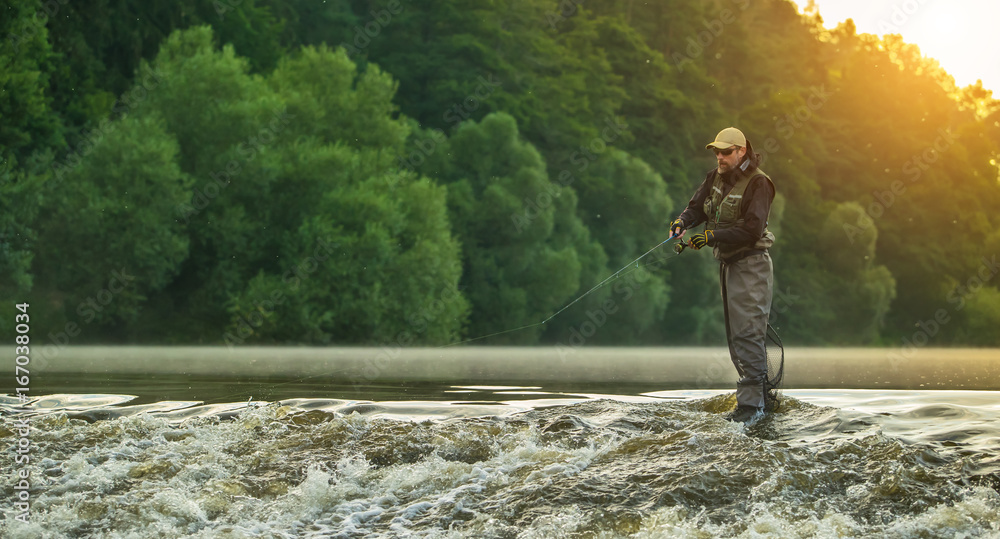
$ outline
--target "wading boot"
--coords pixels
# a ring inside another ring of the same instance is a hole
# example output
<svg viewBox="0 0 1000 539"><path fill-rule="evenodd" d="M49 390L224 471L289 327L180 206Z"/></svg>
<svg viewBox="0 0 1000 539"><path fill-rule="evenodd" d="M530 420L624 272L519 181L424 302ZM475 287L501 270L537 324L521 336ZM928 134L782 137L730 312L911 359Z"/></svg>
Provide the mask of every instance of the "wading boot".
<svg viewBox="0 0 1000 539"><path fill-rule="evenodd" d="M764 415L764 409L751 406L740 405L734 410L726 415L725 419L729 421L745 423L758 419Z"/></svg>

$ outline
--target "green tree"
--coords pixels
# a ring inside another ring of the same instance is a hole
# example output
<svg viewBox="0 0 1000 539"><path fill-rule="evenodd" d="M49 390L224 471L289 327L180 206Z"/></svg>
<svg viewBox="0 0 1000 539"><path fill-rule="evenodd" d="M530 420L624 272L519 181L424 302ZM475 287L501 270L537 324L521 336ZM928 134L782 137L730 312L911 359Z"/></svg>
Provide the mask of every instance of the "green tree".
<svg viewBox="0 0 1000 539"><path fill-rule="evenodd" d="M153 116L144 118L130 118L117 122L78 166L66 171L61 179L48 182L41 215L65 217L40 219L38 248L34 266L42 291L60 299L67 318L86 323L106 324L135 321L148 295L164 288L178 272L188 250L188 240L175 215L175 207L190 200L190 179L178 166L178 143L165 130L163 122Z"/></svg>
<svg viewBox="0 0 1000 539"><path fill-rule="evenodd" d="M446 208L446 190L425 179L416 180L408 175L360 173L357 160L331 146L316 148L302 164L305 170L288 170L289 174L323 183L328 189L315 209L289 237L278 255L291 266L282 273L261 271L229 302L232 318L224 338L229 345L250 342L363 343L402 346L417 344L447 344L458 339L469 305L457 286L461 271L458 243L452 238ZM344 175L330 175L331 170L345 171ZM351 180L351 176L368 178Z"/></svg>
<svg viewBox="0 0 1000 539"><path fill-rule="evenodd" d="M32 227L41 199L41 185L47 176L47 166L54 151L63 145L62 126L46 91L53 66L53 55L44 18L35 17L37 13L43 13L41 1L16 0L8 3L0 13L0 60L4 67L0 72L0 274L5 277L0 284L0 298L23 301L23 295L32 290L33 278L30 270L35 233Z"/></svg>
<svg viewBox="0 0 1000 539"><path fill-rule="evenodd" d="M76 129L91 129L115 107L132 99L126 92L134 88L133 79L142 62L151 61L166 38L176 30L203 25L211 25L222 43L232 44L240 55L247 58L255 70L271 70L284 50L278 42L284 26L271 13L269 8L254 0L221 0L215 1L185 0L167 2L132 0L98 0L84 4L75 2L45 3L43 13L49 13L46 23L49 28L53 49L60 61L50 91L58 109L68 125ZM78 143L75 135L69 142L73 147Z"/></svg>
<svg viewBox="0 0 1000 539"><path fill-rule="evenodd" d="M863 343L872 344L877 342L884 319L896 294L895 281L887 267L875 264L878 231L873 223L864 228L857 227L855 223L864 222L864 209L858 204L849 202L838 205L827 217L818 237L818 245L826 254L824 261L829 287L825 289L825 299L836 323L829 327L824 336L827 342L839 344Z"/></svg>
<svg viewBox="0 0 1000 539"><path fill-rule="evenodd" d="M391 75L382 71L376 64L369 64L362 73L342 48L335 51L324 45L317 47L305 47L293 58L285 57L268 80L271 88L284 97L290 115L307 121L295 121L290 127L290 133L297 136L315 137L325 142L345 144L353 148L368 150L375 153L395 153L402 150L410 128L406 120L395 118L399 108L393 101L398 85Z"/></svg>
<svg viewBox="0 0 1000 539"><path fill-rule="evenodd" d="M444 342L457 338L468 306L456 289L459 277L458 248L450 235L443 188L396 170L397 156L409 132L406 119L393 119L395 82L372 64L361 74L343 50L307 47L295 56L284 58L268 78L250 74L249 64L227 46L216 50L209 27L173 33L157 57L154 68L162 74L162 85L148 97L148 109L164 115L169 130L181 141L181 167L196 180L190 203L176 207L176 217L186 223L191 239L191 254L181 273L162 296L185 298L174 305L190 323L169 328L168 335L196 335L207 342L391 342L408 330L412 342ZM434 316L414 324L406 316L433 312ZM431 308L442 297L451 298L446 308Z"/></svg>
<svg viewBox="0 0 1000 539"><path fill-rule="evenodd" d="M450 215L462 248L462 288L472 304L468 335L477 337L540 322L561 307L581 286L584 275L589 283L605 264L605 255L576 216L577 199L572 190L549 180L541 155L520 137L515 120L507 114L489 115L480 123L464 122L451 138L441 144L427 159L426 170L434 170L436 178L448 185ZM537 341L544 328L537 326L528 330L505 334L492 342L531 343Z"/></svg>
<svg viewBox="0 0 1000 539"><path fill-rule="evenodd" d="M290 231L280 245L273 246L283 260L295 262L289 271L259 272L246 290L231 300L232 319L227 334L242 340L253 320L254 311L268 311L257 304L277 294L292 300L270 313L260 312L257 317L271 316L274 320L255 329L253 340L320 342L380 342L393 344L446 343L457 340L468 313L468 302L457 288L461 270L458 244L452 237L446 206L447 190L409 172L396 170L396 158L410 130L406 119L394 119L393 94L397 83L372 64L361 74L344 50L305 47L296 57L284 59L267 82L283 98L293 120L286 133L298 142L278 147L283 187L275 192L269 211L279 229Z"/></svg>
<svg viewBox="0 0 1000 539"><path fill-rule="evenodd" d="M193 180L189 203L176 205L173 217L186 226L190 240L190 254L179 275L155 302L186 314L162 329L168 334L189 335L198 340L217 341L229 317L225 307L230 296L239 293L260 268L275 268L274 246L281 242L280 231L268 232L269 201L279 179L279 147L290 142L285 134L288 125L295 120L287 115L284 101L270 89L262 77L250 74L249 61L236 55L231 45L216 50L211 28L201 27L170 34L151 67L160 82L130 114L141 117L153 114L162 116L167 130L180 144L179 165ZM143 321L143 325L157 332L154 321Z"/></svg>
<svg viewBox="0 0 1000 539"><path fill-rule="evenodd" d="M580 179L572 185L579 194L579 213L583 222L608 256L608 275L665 240L664 223L673 205L666 193L666 186L662 178L640 159L616 149L608 149L579 172ZM668 246L662 246L660 251L644 259L641 266L620 283L612 284L607 291L587 299L578 311L585 313L600 309L606 301L611 300L613 313L609 324L593 337L591 342L629 344L641 342L642 338L657 340L670 297L668 293L666 263L673 254ZM586 317L566 317L571 326L582 323ZM590 284L582 283L581 293L591 288Z"/></svg>

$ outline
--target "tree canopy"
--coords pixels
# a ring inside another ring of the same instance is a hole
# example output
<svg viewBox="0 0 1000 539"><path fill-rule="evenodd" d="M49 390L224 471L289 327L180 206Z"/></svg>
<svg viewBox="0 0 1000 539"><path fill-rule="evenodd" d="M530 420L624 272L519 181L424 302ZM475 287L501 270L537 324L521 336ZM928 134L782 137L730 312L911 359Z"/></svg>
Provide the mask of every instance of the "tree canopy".
<svg viewBox="0 0 1000 539"><path fill-rule="evenodd" d="M98 2L84 9L72 3L13 0L0 12L0 59L0 276L0 297L39 304L33 316L47 327L81 326L76 342L160 343L447 344L527 326L483 341L496 344L719 344L723 335L715 264L705 252L675 255L664 247L544 326L543 320L667 237L666 227L715 163L703 144L732 124L748 134L778 190L768 226L776 233L774 323L791 344L886 345L910 338L943 312L947 326L927 337L937 344L1000 345L998 271L1000 186L1000 102L982 84L962 88L934 61L897 36L858 35L850 20L831 31L786 0L600 4L549 0L403 2L399 0Z"/></svg>

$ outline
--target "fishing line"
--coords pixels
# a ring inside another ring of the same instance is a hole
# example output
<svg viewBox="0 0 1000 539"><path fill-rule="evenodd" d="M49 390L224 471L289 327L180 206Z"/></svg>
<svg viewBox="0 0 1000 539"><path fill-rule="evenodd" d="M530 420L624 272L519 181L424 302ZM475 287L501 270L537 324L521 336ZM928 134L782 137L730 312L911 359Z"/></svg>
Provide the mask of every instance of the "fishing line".
<svg viewBox="0 0 1000 539"><path fill-rule="evenodd" d="M668 262L676 257L671 257L664 260L656 260L639 265L641 260L660 247L679 236L673 235L667 239L651 248L643 254L630 262L608 277L557 311L543 321L485 335L440 346L437 348L444 348L481 340L543 325L551 320L590 294L617 278L623 277L649 265ZM351 369L340 369L323 373L302 377L268 386L268 393L273 394L275 389L290 384L297 383L314 378L325 377L338 372L345 372ZM244 391L203 401L203 405L221 402L237 395L245 395ZM679 255L680 251L675 249L675 253ZM247 406L251 405L249 400ZM631 268L634 264L636 268Z"/></svg>
<svg viewBox="0 0 1000 539"><path fill-rule="evenodd" d="M659 259L655 259L651 261L642 264L630 269L630 270L619 275L619 278L623 278L631 274L640 269L659 264L665 264L670 261L676 257L668 257L670 258ZM675 250L678 254L680 252Z"/></svg>
<svg viewBox="0 0 1000 539"><path fill-rule="evenodd" d="M627 275L639 269L638 262L658 248L677 237L676 235L671 235L671 237L658 244L651 248L642 255L630 262L592 288L569 303L544 320L540 322L498 332L452 343L438 347L444 348L467 343L543 325L551 320L588 295L602 287L612 280L621 276L622 272L630 268L634 263L637 267L623 274ZM657 261L647 264L643 264L642 268Z"/></svg>

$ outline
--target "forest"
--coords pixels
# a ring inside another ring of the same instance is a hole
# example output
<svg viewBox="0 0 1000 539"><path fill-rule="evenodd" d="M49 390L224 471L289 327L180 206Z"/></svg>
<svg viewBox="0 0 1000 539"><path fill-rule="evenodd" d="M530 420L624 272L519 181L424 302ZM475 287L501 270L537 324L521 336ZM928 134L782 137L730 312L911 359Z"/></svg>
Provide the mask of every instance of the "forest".
<svg viewBox="0 0 1000 539"><path fill-rule="evenodd" d="M788 0L685 0L602 2L579 0L170 0L8 0L0 18L0 295L3 332L14 328L14 303L29 303L36 346L99 343L144 344L438 346L527 326L476 342L499 345L720 345L725 342L716 262L706 250L675 254L667 244L546 324L537 324L666 238L668 226L716 162L705 146L723 127L739 126L754 145L778 191L771 213L775 283L771 321L787 344L818 346L1000 346L1000 211L1000 102L981 84L961 88L937 63L897 36L859 35L850 21L829 30L814 9L802 13Z"/></svg>

